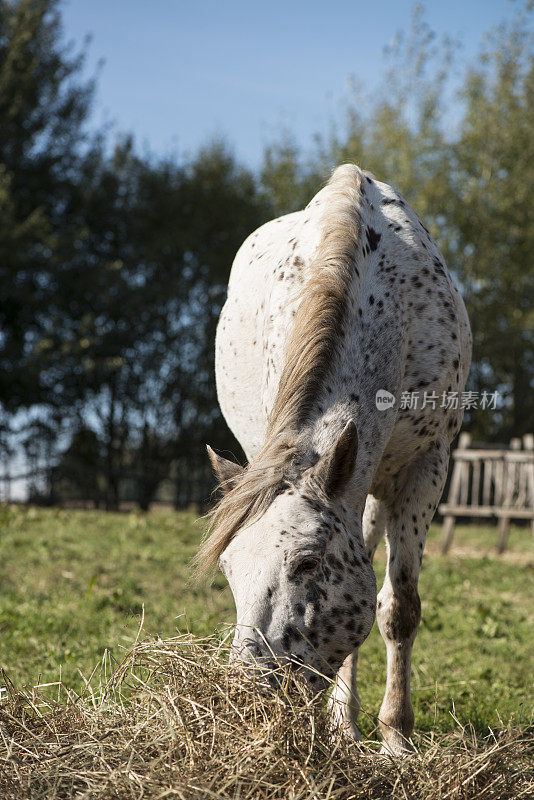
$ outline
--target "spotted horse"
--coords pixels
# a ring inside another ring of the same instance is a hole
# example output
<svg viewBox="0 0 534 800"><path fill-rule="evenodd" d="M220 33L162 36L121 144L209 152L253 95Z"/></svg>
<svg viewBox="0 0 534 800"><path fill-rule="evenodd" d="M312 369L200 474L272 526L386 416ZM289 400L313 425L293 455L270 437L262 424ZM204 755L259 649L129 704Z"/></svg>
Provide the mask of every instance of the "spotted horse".
<svg viewBox="0 0 534 800"><path fill-rule="evenodd" d="M463 390L470 365L471 335L464 304L432 238L408 204L395 190L352 164L341 165L306 208L265 224L245 241L235 258L216 336L216 370L218 397L226 420L245 451L249 464L244 468L209 451L224 492L197 558L201 572L218 562L233 591L238 617L232 652L245 663L272 663L273 656L292 662L318 692L335 677L329 702L334 723L358 739L356 720L360 705L356 682L358 652L376 618L387 650L387 681L379 721L385 751L398 755L410 751L414 717L410 694L411 652L420 619L418 581L427 531L444 486L451 442L461 426L462 410L450 398ZM385 531L387 555L386 578L378 595L371 560Z"/></svg>

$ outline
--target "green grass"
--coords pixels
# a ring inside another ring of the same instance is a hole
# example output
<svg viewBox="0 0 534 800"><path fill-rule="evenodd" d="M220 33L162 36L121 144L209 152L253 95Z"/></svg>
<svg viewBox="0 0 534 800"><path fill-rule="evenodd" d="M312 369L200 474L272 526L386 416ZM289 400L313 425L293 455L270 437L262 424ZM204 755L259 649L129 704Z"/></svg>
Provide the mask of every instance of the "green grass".
<svg viewBox="0 0 534 800"><path fill-rule="evenodd" d="M190 561L198 545L201 529L191 513L105 514L101 512L0 507L0 666L15 685L54 682L61 676L65 685L77 689L107 651L119 662L138 634L139 616L144 605L146 631L166 637L188 628L196 634L208 634L234 621L233 599L220 574L211 587L188 585ZM497 532L491 527L459 527L452 554L443 559L438 553L439 528L433 527L421 577L422 623L414 650L412 687L417 729L450 731L455 725L451 711L462 724L469 721L480 731L511 721L530 721L533 707L534 619L534 549L529 528L512 528L508 552L500 559L492 554ZM376 626L361 651L359 670L360 694L365 710L376 716L383 695L385 676L385 650ZM376 568L379 584L384 572L383 552L378 552ZM361 722L367 733L373 728L372 716Z"/></svg>

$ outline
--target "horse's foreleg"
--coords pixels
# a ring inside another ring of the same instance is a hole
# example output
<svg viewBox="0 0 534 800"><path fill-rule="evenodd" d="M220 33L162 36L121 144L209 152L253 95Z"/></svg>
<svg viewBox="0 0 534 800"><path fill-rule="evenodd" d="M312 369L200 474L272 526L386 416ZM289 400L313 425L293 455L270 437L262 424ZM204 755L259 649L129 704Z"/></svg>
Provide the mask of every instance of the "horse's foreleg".
<svg viewBox="0 0 534 800"><path fill-rule="evenodd" d="M357 668L358 648L348 655L343 664L338 671L333 689L328 702L333 726L360 742L361 738L356 722L360 708L360 700L357 689Z"/></svg>
<svg viewBox="0 0 534 800"><path fill-rule="evenodd" d="M338 672L332 693L329 702L330 713L335 727L343 729L345 733L357 740L361 739L357 725L357 719L360 708L360 700L357 688L357 670L358 648L348 655ZM383 502L368 494L362 521L364 543L368 557L372 561L377 547L384 533L386 521L386 509Z"/></svg>
<svg viewBox="0 0 534 800"><path fill-rule="evenodd" d="M409 740L413 730L414 716L410 693L411 653L420 620L420 601L418 591L418 580L428 528L443 489L448 465L448 442L438 439L431 448L411 466L398 491L388 506L388 517L386 526L387 568L385 580L377 599L377 622L386 646L387 656L387 676L386 691L379 715L379 723L384 742L384 750L398 755L412 750Z"/></svg>

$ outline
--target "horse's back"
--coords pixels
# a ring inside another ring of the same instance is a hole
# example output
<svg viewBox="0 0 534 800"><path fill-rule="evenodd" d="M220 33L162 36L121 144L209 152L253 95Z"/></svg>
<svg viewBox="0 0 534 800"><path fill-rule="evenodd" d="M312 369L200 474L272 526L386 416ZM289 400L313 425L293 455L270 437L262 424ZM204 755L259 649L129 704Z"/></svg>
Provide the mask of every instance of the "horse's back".
<svg viewBox="0 0 534 800"><path fill-rule="evenodd" d="M231 270L227 299L222 310L217 330L216 345L216 372L218 399L227 423L242 446L248 458L252 458L262 445L266 432L267 418L281 368L282 353L292 315L291 300L296 296L303 281L303 271L313 256L321 234L312 211L306 209L270 221L251 234L238 251Z"/></svg>
<svg viewBox="0 0 534 800"><path fill-rule="evenodd" d="M469 366L470 354L469 327L463 304L436 246L407 203L389 186L361 175L359 254L348 296L344 338L325 403L343 402L347 396L361 398L355 414L367 430L377 429L376 454L378 461L388 445L393 461L405 462L442 432L452 438L462 415L430 410L398 413L398 406L385 414L375 407L375 390L387 387L398 399L403 391L423 390L438 394L453 389L462 391ZM296 305L299 301L307 267L312 261L322 237L330 203L329 187L324 188L305 209L266 224L247 239L236 256L230 278L227 301L222 312L217 335L217 381L219 400L226 419L250 460L264 443L268 415L274 402Z"/></svg>

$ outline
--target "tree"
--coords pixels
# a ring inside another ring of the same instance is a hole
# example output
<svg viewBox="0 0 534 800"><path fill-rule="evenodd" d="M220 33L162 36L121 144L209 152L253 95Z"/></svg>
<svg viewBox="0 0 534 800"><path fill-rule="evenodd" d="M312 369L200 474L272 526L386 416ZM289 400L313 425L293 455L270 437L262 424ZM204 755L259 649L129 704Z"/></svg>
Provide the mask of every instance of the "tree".
<svg viewBox="0 0 534 800"><path fill-rule="evenodd" d="M476 430L483 436L516 437L534 430L534 212L532 201L534 194L534 56L532 35L523 18L510 25L502 25L493 33L481 58L470 70L462 94L465 104L465 112L454 148L454 199L451 216L456 236L451 242L451 257L458 262L473 331L475 357L472 374L473 385L478 391L499 389L505 400L499 416L479 415Z"/></svg>
<svg viewBox="0 0 534 800"><path fill-rule="evenodd" d="M28 359L46 321L48 305L53 288L57 238L61 236L65 220L63 210L70 195L83 135L83 124L88 113L93 85L78 79L84 56L71 54L60 43L61 28L56 0L20 0L16 3L0 0L0 277L3 295L0 312L0 402L9 409L19 409L41 399L38 361Z"/></svg>
<svg viewBox="0 0 534 800"><path fill-rule="evenodd" d="M279 141L269 144L265 149L263 165L261 171L261 185L266 199L275 215L281 215L297 211L305 207L311 198L321 187L330 170L332 163L332 158L329 153L322 159L318 159L303 164L298 146L289 133L285 132Z"/></svg>
<svg viewBox="0 0 534 800"><path fill-rule="evenodd" d="M170 368L174 341L181 331L181 307L186 303L187 291L174 292L176 266L181 262L180 242L169 231L177 210L175 195L180 186L180 170L158 170L136 156L129 138L117 144L111 158L99 147L91 149L81 163L77 190L67 211L81 235L74 249L67 248L56 268L57 302L36 351L44 367L42 373L49 404L63 408L76 419L82 416L98 437L101 446L108 508L118 508L121 484L126 478L136 479L132 453L147 453L146 444L137 449L138 441L155 441L148 433L149 429L171 437L172 430L163 423L172 416L160 397L163 373Z"/></svg>
<svg viewBox="0 0 534 800"><path fill-rule="evenodd" d="M303 206L302 193L340 162L352 160L399 189L429 227L461 285L474 333L473 365L468 387L476 391L501 391L505 402L496 414L486 411L466 415L466 425L478 438L506 439L534 430L534 224L532 208L534 138L533 111L534 68L530 3L507 24L501 25L490 38L485 49L464 75L459 99L460 123L452 133L447 122L450 68L458 48L447 39L439 43L426 23L420 5L414 7L411 30L398 36L389 54L391 62L383 88L370 99L357 92L349 99L345 129L334 128L329 139L318 139L313 156L305 160L299 149L284 136L267 151L262 174L263 183L279 214Z"/></svg>
<svg viewBox="0 0 534 800"><path fill-rule="evenodd" d="M97 509L103 498L103 481L104 477L103 462L100 444L93 430L89 428L80 420L77 426L73 429L70 443L64 452L60 454L59 462L53 470L53 481L62 498L91 501Z"/></svg>
<svg viewBox="0 0 534 800"><path fill-rule="evenodd" d="M184 250L183 270L192 277L188 314L191 322L190 335L186 342L180 366L174 373L175 380L170 382L167 395L171 400L177 433L175 459L176 496L183 502L208 500L209 488L204 497L192 497L184 487L192 473L200 486L212 487L214 483L206 456L205 446L208 442L219 448L240 452L239 447L222 417L216 396L214 366L214 347L216 323L225 297L230 270L236 251L251 232L272 216L272 210L250 171L240 166L228 148L222 142L214 142L210 146L202 148L186 170L183 188L183 200L179 223Z"/></svg>
<svg viewBox="0 0 534 800"><path fill-rule="evenodd" d="M186 168L169 161L138 157L129 138L119 143L110 158L98 147L88 153L82 164L78 193L67 213L81 233L76 250L67 251L57 267L58 302L49 326L36 348L42 365L42 378L50 405L65 409L75 421L82 417L97 436L101 447L107 508L117 508L125 482L135 490L140 507L147 508L173 462L182 464L190 474L207 464L204 449L198 444L217 417L219 430L225 427L218 415L213 372L214 331L234 253L248 233L263 220L263 206L252 178L220 143L204 150ZM59 295L68 299L62 306Z"/></svg>

